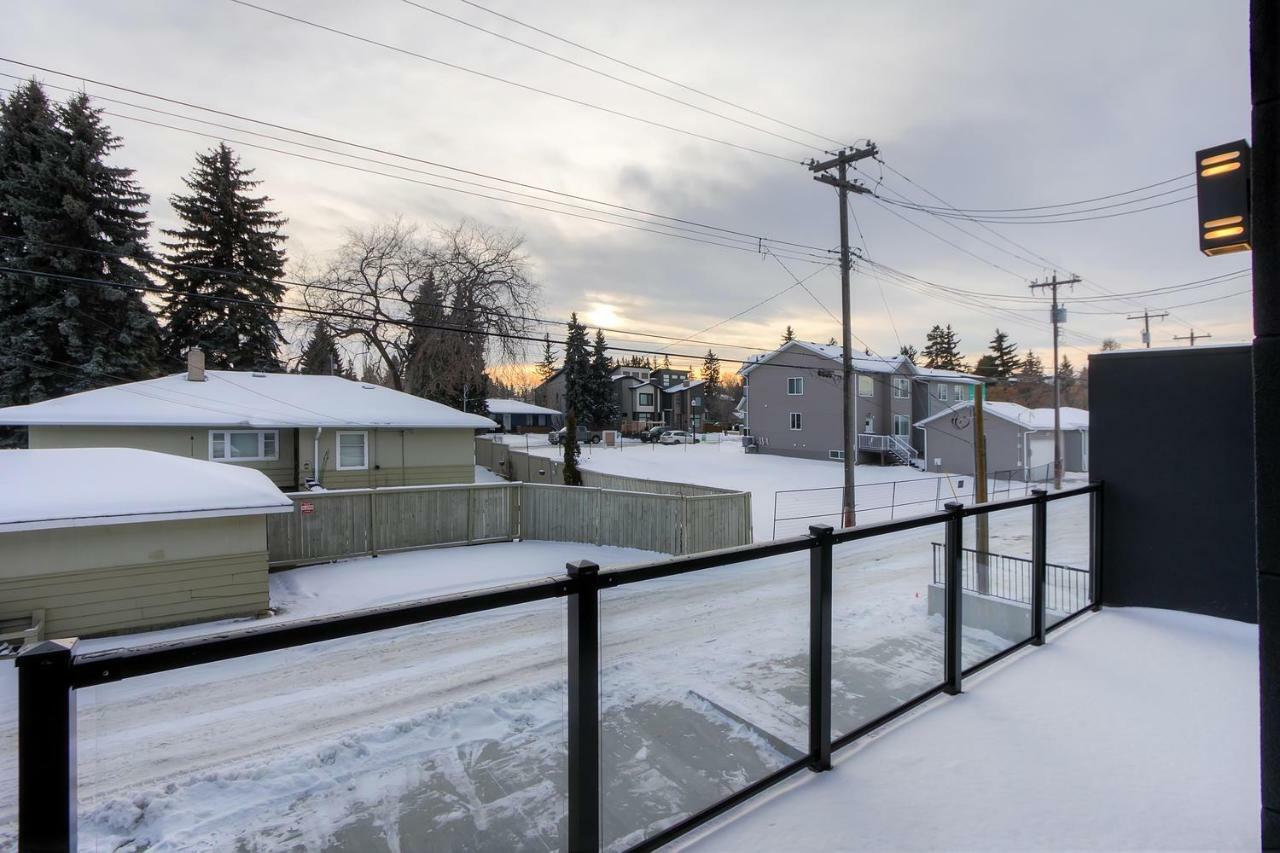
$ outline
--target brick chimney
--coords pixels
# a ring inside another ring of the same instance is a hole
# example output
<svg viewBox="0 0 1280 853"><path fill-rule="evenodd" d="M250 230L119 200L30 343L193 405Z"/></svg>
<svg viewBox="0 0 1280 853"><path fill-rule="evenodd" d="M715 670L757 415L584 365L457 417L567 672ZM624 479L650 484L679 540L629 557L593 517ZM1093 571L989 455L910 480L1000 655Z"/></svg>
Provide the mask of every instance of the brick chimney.
<svg viewBox="0 0 1280 853"><path fill-rule="evenodd" d="M193 347L188 350L187 357L187 381L200 382L206 381L205 368L205 357L203 351L197 347Z"/></svg>

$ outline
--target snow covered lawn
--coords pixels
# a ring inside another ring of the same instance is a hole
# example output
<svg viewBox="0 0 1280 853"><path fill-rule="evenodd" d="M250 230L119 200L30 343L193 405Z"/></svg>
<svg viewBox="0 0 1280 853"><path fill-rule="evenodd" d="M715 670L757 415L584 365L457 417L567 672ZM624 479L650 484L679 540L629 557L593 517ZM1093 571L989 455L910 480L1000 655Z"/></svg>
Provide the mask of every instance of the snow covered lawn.
<svg viewBox="0 0 1280 853"><path fill-rule="evenodd" d="M1147 609L1108 609L1052 636L1049 643L968 681L963 696L936 700L862 746L837 755L833 772L803 776L722 819L680 848L692 851L837 850L1256 850L1259 846L1259 766L1256 626L1203 616Z"/></svg>

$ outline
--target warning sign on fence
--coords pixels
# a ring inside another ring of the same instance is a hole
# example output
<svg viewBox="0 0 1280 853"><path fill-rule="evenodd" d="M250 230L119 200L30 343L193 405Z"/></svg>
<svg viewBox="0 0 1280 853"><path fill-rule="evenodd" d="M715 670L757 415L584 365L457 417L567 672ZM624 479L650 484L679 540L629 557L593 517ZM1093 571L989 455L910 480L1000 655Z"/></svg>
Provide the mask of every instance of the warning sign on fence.
<svg viewBox="0 0 1280 853"><path fill-rule="evenodd" d="M299 511L303 514L310 514L314 512L315 507L313 503L309 502L304 502L299 504Z"/></svg>

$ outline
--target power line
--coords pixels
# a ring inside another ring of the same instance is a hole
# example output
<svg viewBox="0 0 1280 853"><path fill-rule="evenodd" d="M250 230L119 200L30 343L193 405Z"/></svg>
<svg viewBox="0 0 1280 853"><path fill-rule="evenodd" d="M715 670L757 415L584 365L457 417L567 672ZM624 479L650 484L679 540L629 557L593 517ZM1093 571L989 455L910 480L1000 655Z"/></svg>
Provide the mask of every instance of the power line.
<svg viewBox="0 0 1280 853"><path fill-rule="evenodd" d="M468 5L521 27L525 28L666 83L775 123L779 125L814 137L839 146L847 146L848 143L790 123L649 70L533 25L485 6L473 0L460 0Z"/></svg>
<svg viewBox="0 0 1280 853"><path fill-rule="evenodd" d="M797 159L678 127L565 95L431 56L310 20L251 3L246 0L226 0L232 3L319 30L479 77L639 123L787 163L796 163Z"/></svg>
<svg viewBox="0 0 1280 853"><path fill-rule="evenodd" d="M1049 209L1073 207L1083 204L1107 200L1143 191L1194 176L1195 172L1189 172L1160 181L1132 189L1100 196L1083 199L1071 202L1025 207L1003 208L962 208L949 205L943 206L919 205L922 210L933 210L977 214L1012 213Z"/></svg>
<svg viewBox="0 0 1280 853"><path fill-rule="evenodd" d="M1097 221L1150 211L1194 200L1197 196L1193 193L1188 196L1138 208L1094 216L1052 219L1037 217L980 218L969 215L955 215L932 210L922 211L941 218L956 218L980 224L1023 225L1049 225ZM880 198L887 203L919 210L920 208L909 205L904 205L882 197ZM1053 216L1070 216L1070 214L1053 214ZM1191 188L1180 188L1176 192ZM1072 213L1085 211L1073 211ZM1100 210L1105 208L1095 208Z"/></svg>
<svg viewBox="0 0 1280 853"><path fill-rule="evenodd" d="M574 60L446 13L413 0L400 0L405 4L469 28L511 43L588 72L715 117L808 149L818 147L812 144L767 129L681 99Z"/></svg>

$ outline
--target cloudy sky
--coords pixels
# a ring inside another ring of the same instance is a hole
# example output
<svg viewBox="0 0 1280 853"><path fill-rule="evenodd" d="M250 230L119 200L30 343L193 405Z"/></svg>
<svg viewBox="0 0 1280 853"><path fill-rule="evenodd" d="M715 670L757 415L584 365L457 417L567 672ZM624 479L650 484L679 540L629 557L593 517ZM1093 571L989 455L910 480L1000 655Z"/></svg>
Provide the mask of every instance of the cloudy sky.
<svg viewBox="0 0 1280 853"><path fill-rule="evenodd" d="M104 104L125 145L118 155L151 194L156 225L174 224L168 202L197 151L227 138L287 217L291 259L323 261L346 233L400 215L429 227L469 220L520 231L542 290L540 316L560 318L577 309L621 346L700 354L707 346L642 335L691 336L731 360L775 344L786 325L812 341L838 335L839 271L816 258L839 243L835 191L814 182L802 163L841 142L875 141L886 165L864 160L859 177L885 199L972 209L1007 209L1059 204L1118 193L1191 173L1195 149L1248 136L1247 2L992 0L988 2L705 2L585 3L442 0L252 0L257 5L417 54L402 53L223 0L171 3L122 0L7 0L0 55L72 76L0 63L0 71L138 104ZM1077 365L1107 337L1138 347L1140 326L1125 314L1168 307L1174 316L1152 327L1156 346L1193 328L1223 342L1249 338L1250 312L1244 277L1157 295L1107 300L1109 294L1149 291L1248 268L1250 256L1201 257L1188 178L1079 208L1131 203L1078 214L1091 217L1177 201L1145 212L1083 222L976 222L897 208L868 195L853 199L855 247L914 282L862 263L853 275L854 332L874 352L892 354L936 323L951 323L974 358L999 326L1024 348L1046 349L1051 339L1045 306L1028 300L1028 281L1054 271L1081 275L1064 340ZM583 202L597 213L515 196L510 180L727 230L671 231L659 220ZM119 92L84 77L385 150L377 154ZM445 18L451 16L669 96L645 92ZM504 19L496 11L723 100L714 100ZM428 182L556 209L559 213L453 192ZM793 274L808 281L733 320L722 322L795 284ZM422 57L466 67L528 88L470 73ZM355 168L304 160L283 151L306 154ZM504 181L470 177L444 167L481 172ZM235 126L235 131L199 124L200 118Z"/></svg>

